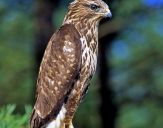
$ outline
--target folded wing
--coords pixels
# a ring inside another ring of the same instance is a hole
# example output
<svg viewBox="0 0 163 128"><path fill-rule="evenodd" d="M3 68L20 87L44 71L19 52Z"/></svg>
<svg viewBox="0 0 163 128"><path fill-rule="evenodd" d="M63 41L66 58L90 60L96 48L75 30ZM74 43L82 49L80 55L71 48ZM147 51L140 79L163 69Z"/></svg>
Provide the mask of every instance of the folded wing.
<svg viewBox="0 0 163 128"><path fill-rule="evenodd" d="M69 94L73 87L74 83L77 79L81 65L81 47L80 36L78 32L74 26L69 24L65 24L67 25L62 26L52 37L46 49L40 68L40 70L37 83L37 90L36 101L31 119L31 124L32 128L36 128L46 124L46 120L50 121L51 119L55 119L61 108L68 97Z"/></svg>

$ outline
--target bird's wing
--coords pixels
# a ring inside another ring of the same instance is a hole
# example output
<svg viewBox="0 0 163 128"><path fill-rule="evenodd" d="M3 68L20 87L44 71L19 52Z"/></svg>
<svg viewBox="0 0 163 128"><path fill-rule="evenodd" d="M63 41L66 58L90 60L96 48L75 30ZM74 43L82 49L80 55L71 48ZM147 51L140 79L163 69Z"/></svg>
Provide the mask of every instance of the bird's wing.
<svg viewBox="0 0 163 128"><path fill-rule="evenodd" d="M53 118L55 118L59 112L68 95L73 87L74 83L78 77L81 63L81 45L80 36L77 30L73 25L67 24L63 26L52 36L52 37L46 49L40 68L40 70L37 83L37 91L36 102L34 108L37 113L40 117L44 119L50 115L53 115Z"/></svg>

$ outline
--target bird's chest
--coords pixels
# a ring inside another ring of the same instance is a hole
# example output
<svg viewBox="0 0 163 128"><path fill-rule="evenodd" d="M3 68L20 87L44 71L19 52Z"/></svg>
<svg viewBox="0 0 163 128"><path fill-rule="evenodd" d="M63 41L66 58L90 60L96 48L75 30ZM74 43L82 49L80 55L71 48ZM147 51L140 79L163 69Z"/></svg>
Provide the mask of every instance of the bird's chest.
<svg viewBox="0 0 163 128"><path fill-rule="evenodd" d="M87 42L86 38L83 38L81 39L82 43L82 66L81 73L88 75L90 77L95 74L97 63L97 50L98 46L96 46L92 47L92 44L93 46L95 42L93 41L95 40L93 40L89 42ZM89 43L89 47L88 45Z"/></svg>

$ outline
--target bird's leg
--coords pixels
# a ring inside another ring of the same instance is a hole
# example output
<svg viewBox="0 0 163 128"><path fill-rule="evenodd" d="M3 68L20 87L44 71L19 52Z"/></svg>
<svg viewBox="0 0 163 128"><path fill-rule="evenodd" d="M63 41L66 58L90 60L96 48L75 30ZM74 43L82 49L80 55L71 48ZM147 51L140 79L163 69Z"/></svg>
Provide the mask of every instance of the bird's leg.
<svg viewBox="0 0 163 128"><path fill-rule="evenodd" d="M83 88L82 94L80 102L82 102L88 92L88 91L90 84L89 82L92 78L92 74L87 81L88 82L84 84L85 86Z"/></svg>
<svg viewBox="0 0 163 128"><path fill-rule="evenodd" d="M66 104L67 111L68 110L70 110L66 112L66 118L65 116L66 121L65 119L65 124L70 124L70 122L72 122L73 117L76 110L80 102L80 94L77 92L75 92L73 91L75 95L70 95Z"/></svg>
<svg viewBox="0 0 163 128"><path fill-rule="evenodd" d="M90 84L88 84L84 89L82 95L82 96L80 100L81 103L83 101L85 97L88 92L88 89Z"/></svg>
<svg viewBox="0 0 163 128"><path fill-rule="evenodd" d="M65 124L65 127L63 128L74 128L72 122L68 123L70 124Z"/></svg>
<svg viewBox="0 0 163 128"><path fill-rule="evenodd" d="M85 84L87 80L88 79L82 79L80 78L76 83L74 86L74 88L70 94L70 96L68 98L66 105L66 109L70 111L68 111L67 110L66 115L65 120L66 118L65 122L64 120L65 124L69 124L73 121L72 120L77 108L78 108L79 105L83 94L84 89L85 91L85 86L83 86L87 84Z"/></svg>

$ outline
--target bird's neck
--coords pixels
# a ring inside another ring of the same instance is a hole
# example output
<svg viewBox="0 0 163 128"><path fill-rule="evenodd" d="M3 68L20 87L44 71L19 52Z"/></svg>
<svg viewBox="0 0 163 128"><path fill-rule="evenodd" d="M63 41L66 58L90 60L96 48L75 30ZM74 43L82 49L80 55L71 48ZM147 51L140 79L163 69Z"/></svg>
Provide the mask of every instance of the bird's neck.
<svg viewBox="0 0 163 128"><path fill-rule="evenodd" d="M78 31L80 33L81 37L85 39L87 44L86 45L91 48L92 51L97 53L98 45L98 30L99 22L95 20L85 19L78 21L80 20L72 19L66 19L66 17L63 23L64 24L73 24Z"/></svg>

